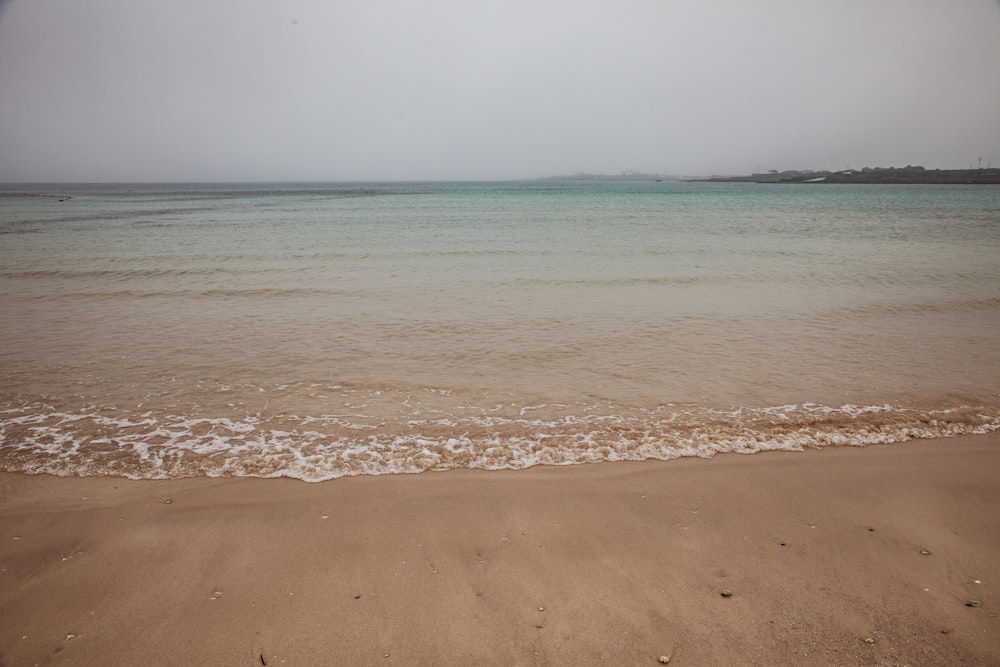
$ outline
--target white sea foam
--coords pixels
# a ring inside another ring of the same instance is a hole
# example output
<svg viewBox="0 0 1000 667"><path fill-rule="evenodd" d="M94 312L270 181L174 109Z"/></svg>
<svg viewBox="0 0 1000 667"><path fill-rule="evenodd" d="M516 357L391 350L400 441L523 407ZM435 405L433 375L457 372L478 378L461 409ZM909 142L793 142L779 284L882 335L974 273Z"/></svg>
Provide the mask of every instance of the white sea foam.
<svg viewBox="0 0 1000 667"><path fill-rule="evenodd" d="M533 466L710 456L730 452L749 454L767 451L896 443L914 439L990 432L1000 428L1000 413L996 409L956 407L924 412L886 405L844 406L807 404L748 409L663 408L617 414L585 413L526 418L481 413L449 418L409 419L395 427L353 423L343 416L281 418L293 428L279 428L265 415L249 415L244 418L190 418L173 414L136 418L90 413L35 412L17 415L8 410L0 422L0 465L3 470L64 475L111 475L152 479L194 475L289 477L315 482L350 475L395 474L461 468L497 470L529 468ZM518 415L531 413L514 405L507 412Z"/></svg>

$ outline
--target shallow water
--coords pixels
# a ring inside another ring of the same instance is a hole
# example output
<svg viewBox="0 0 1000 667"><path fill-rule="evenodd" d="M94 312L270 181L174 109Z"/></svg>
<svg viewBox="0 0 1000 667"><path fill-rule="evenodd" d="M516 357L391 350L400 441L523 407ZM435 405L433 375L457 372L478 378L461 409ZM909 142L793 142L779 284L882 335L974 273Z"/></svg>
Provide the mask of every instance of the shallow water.
<svg viewBox="0 0 1000 667"><path fill-rule="evenodd" d="M607 182L522 182L518 183L18 186L0 186L0 470L163 478L185 475L288 475L308 480L459 467L518 468L535 464L653 458L841 444L857 445L997 429L1000 416L1000 188Z"/></svg>

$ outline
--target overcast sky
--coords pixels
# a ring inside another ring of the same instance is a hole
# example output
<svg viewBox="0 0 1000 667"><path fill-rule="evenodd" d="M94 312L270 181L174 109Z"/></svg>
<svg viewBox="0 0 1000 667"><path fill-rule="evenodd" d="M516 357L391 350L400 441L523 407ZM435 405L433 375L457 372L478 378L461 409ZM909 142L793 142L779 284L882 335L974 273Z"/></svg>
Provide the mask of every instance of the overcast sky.
<svg viewBox="0 0 1000 667"><path fill-rule="evenodd" d="M917 164L941 168L1000 165L1000 0L495 0L336 0L308 2L238 0L0 0L0 181L195 181L498 179L634 170L680 175Z"/></svg>

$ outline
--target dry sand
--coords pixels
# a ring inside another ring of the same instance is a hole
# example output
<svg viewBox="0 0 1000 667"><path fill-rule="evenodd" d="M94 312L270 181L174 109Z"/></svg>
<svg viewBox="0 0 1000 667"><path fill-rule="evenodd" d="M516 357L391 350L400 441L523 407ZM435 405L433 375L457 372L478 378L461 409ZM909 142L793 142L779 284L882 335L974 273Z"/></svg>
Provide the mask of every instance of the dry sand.
<svg viewBox="0 0 1000 667"><path fill-rule="evenodd" d="M1000 657L1000 434L888 446L696 459L494 472L469 471L345 479L320 484L254 479L138 481L0 474L0 665L654 665L664 655L672 665L997 665Z"/></svg>

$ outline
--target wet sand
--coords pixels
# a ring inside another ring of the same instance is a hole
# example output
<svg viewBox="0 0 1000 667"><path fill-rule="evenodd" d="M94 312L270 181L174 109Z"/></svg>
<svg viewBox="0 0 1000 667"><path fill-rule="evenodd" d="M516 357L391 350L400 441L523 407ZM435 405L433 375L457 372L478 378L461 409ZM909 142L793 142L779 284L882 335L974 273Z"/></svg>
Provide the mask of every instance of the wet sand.
<svg viewBox="0 0 1000 667"><path fill-rule="evenodd" d="M250 479L137 481L0 474L0 665L316 665L542 665L657 664L662 655L673 665L749 664L850 665L997 665L1000 653L1000 434L882 446L638 463L608 464L498 472L469 471L342 479L324 483Z"/></svg>

